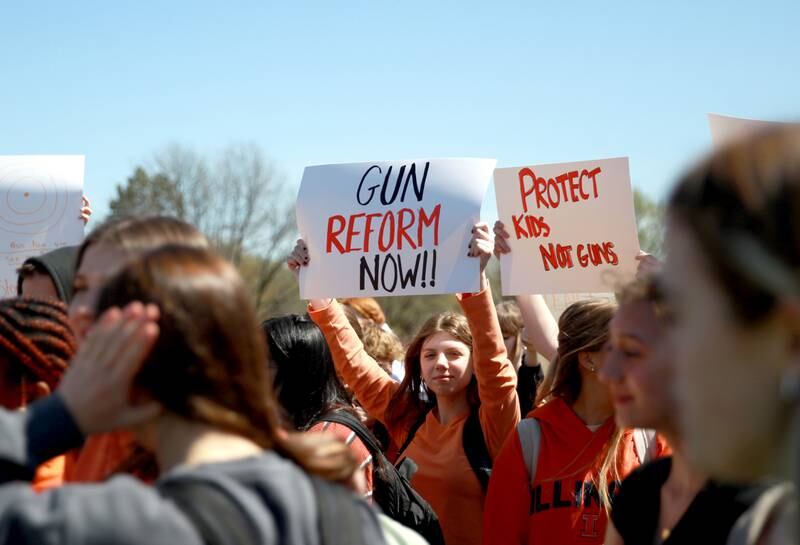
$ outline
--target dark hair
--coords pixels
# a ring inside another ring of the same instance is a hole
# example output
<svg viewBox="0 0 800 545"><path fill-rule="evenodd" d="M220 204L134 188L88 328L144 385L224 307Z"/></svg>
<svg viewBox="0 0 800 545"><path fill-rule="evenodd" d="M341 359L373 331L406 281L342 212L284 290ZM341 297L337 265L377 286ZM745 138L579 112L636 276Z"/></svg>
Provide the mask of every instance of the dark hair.
<svg viewBox="0 0 800 545"><path fill-rule="evenodd" d="M27 376L47 383L51 390L55 389L76 350L76 341L69 327L65 304L55 301L19 298L0 300L0 352L17 370L21 376Z"/></svg>
<svg viewBox="0 0 800 545"><path fill-rule="evenodd" d="M698 244L714 275L725 290L738 319L748 324L767 317L780 297L800 294L800 225L800 127L790 126L768 131L732 144L709 157L680 180L668 201L668 214L687 228Z"/></svg>
<svg viewBox="0 0 800 545"><path fill-rule="evenodd" d="M134 386L149 394L169 411L192 421L199 422L245 437L265 448L272 448L290 457L306 469L334 480L349 479L356 466L350 454L333 446L329 447L342 454L332 462L330 456L316 456L320 450L309 447L315 440L281 436L276 403L265 364L266 356L265 344L248 291L243 281L233 266L209 250L170 244L155 250L130 263L106 283L98 301L97 315L111 307L122 307L133 301L156 304L160 309L159 336L135 380Z"/></svg>
<svg viewBox="0 0 800 545"><path fill-rule="evenodd" d="M262 325L268 349L268 358L273 375L273 385L277 394L277 398L292 426L299 430L305 430L312 426L325 414L334 410L352 408L352 400L337 376L333 360L326 340L320 329L307 315L287 315L266 320Z"/></svg>
<svg viewBox="0 0 800 545"><path fill-rule="evenodd" d="M451 312L444 312L430 318L421 328L415 337L407 347L405 357L405 376L397 391L390 401L386 411L387 427L393 427L412 424L424 412L436 405L436 396L432 391L425 389L422 374L420 361L423 344L431 336L437 333L444 332L466 345L472 350L472 335L466 318L459 314ZM468 386L468 401L471 407L477 407L480 403L476 379L474 375ZM426 396L428 401L423 401Z"/></svg>

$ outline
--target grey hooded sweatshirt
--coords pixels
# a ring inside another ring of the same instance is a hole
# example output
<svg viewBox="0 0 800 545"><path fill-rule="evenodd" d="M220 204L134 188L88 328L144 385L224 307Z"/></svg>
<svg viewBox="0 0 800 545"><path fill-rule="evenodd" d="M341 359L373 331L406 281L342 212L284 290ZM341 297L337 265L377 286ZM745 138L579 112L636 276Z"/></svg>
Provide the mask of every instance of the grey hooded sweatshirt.
<svg viewBox="0 0 800 545"><path fill-rule="evenodd" d="M38 494L32 490L29 482L38 464L81 444L83 437L58 394L32 404L25 413L0 410L0 484L0 544L73 545L202 545L201 538L187 518L172 502L160 496L157 489L126 475L116 476L100 484L72 484ZM317 503L308 477L293 463L272 452L266 452L259 456L228 462L178 468L165 474L162 479L200 479L218 484L251 522L261 536L260 545L320 545ZM376 514L366 503L358 501L361 531L366 543L384 544Z"/></svg>

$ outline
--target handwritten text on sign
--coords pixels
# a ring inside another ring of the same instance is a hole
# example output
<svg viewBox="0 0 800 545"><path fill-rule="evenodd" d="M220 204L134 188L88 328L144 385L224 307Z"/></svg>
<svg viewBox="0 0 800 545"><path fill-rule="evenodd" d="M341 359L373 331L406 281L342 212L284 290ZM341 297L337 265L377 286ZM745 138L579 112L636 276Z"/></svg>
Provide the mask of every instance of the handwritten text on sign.
<svg viewBox="0 0 800 545"><path fill-rule="evenodd" d="M84 226L80 216L84 171L84 156L0 156L0 297L14 297L17 293L17 269L28 259L67 245L78 245L82 240Z"/></svg>
<svg viewBox="0 0 800 545"><path fill-rule="evenodd" d="M412 161L347 164L307 167L304 173L297 204L298 227L309 248L312 263L301 272L301 296L305 298L368 295L403 295L477 291L479 278L477 260L466 257L472 224L478 221L481 202L490 179L494 161L479 159L425 159Z"/></svg>
<svg viewBox="0 0 800 545"><path fill-rule="evenodd" d="M499 218L511 236L509 240L512 252L501 259L503 293L507 295L534 293L605 292L635 272L635 257L639 250L627 158L498 169L494 173Z"/></svg>

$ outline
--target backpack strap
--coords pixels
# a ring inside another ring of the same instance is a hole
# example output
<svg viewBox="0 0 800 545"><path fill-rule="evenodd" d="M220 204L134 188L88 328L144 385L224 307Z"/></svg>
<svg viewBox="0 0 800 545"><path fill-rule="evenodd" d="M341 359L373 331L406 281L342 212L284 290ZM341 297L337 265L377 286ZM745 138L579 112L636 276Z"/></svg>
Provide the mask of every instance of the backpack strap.
<svg viewBox="0 0 800 545"><path fill-rule="evenodd" d="M536 418L531 417L521 420L517 427L517 433L519 437L522 449L523 459L525 462L528 472L530 482L535 478L541 442L541 426Z"/></svg>
<svg viewBox="0 0 800 545"><path fill-rule="evenodd" d="M261 540L252 522L241 509L236 506L235 501L221 486L211 480L173 479L159 482L156 486L162 496L172 501L175 505L189 520L200 536L204 545L253 545Z"/></svg>
<svg viewBox="0 0 800 545"><path fill-rule="evenodd" d="M374 457L378 456L378 454L382 454L382 449L377 440L369 429L353 414L345 410L337 410L324 415L318 420L326 422L337 423L345 426L354 432Z"/></svg>
<svg viewBox="0 0 800 545"><path fill-rule="evenodd" d="M646 429L636 428L633 432L633 438L636 454L641 466L654 459L657 445L656 436L656 431L651 429Z"/></svg>
<svg viewBox="0 0 800 545"><path fill-rule="evenodd" d="M314 476L310 476L310 481L315 494L318 508L320 541L321 545L366 545L361 530L363 526L356 505L357 499L342 487Z"/></svg>
<svg viewBox="0 0 800 545"><path fill-rule="evenodd" d="M473 409L470 414L465 423L462 436L462 445L471 467L478 479L484 492L488 489L488 485L492 470L492 459L487 447L481 426L480 420L479 409Z"/></svg>

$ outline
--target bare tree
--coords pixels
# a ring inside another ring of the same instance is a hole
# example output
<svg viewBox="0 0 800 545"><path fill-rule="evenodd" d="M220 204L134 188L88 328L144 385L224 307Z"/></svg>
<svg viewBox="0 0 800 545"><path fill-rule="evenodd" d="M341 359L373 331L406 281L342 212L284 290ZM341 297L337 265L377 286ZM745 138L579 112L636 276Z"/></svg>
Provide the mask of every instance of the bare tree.
<svg viewBox="0 0 800 545"><path fill-rule="evenodd" d="M290 289L271 289L282 273L283 258L289 250L295 228L293 202L287 183L259 148L253 144L243 144L230 147L209 159L186 147L172 145L157 153L146 169L139 167L125 186L118 187L118 197L111 202L112 215L139 215L148 210L173 215L193 224L206 234L221 254L238 267L253 290L256 304L262 314L269 314L285 308L293 294Z"/></svg>

